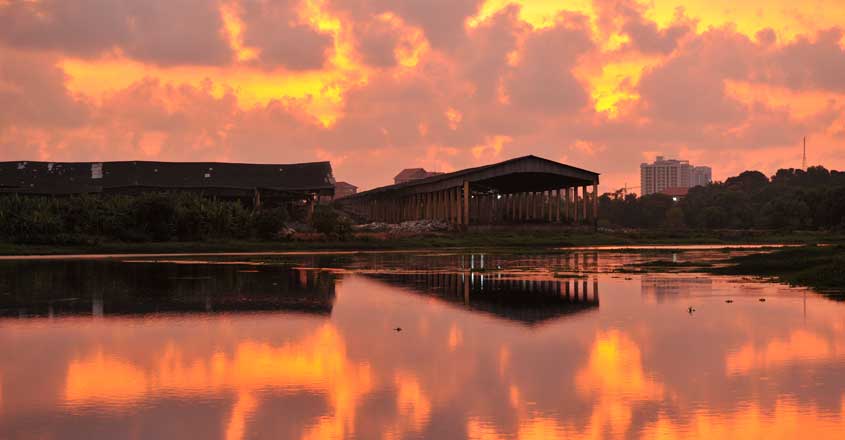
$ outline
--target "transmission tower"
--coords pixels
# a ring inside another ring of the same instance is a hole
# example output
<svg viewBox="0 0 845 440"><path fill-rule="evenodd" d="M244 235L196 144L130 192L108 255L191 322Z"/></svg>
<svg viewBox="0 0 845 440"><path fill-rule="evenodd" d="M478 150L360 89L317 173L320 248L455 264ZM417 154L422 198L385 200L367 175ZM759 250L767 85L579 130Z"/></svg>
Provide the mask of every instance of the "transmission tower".
<svg viewBox="0 0 845 440"><path fill-rule="evenodd" d="M806 135L803 139L803 152L802 165L802 169L806 171L807 167L806 162Z"/></svg>

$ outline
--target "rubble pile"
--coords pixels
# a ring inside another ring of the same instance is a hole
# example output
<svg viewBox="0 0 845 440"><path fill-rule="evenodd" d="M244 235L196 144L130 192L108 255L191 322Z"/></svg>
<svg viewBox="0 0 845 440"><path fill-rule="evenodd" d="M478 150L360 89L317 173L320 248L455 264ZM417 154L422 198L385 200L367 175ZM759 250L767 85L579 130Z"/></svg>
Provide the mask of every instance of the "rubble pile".
<svg viewBox="0 0 845 440"><path fill-rule="evenodd" d="M382 232L394 234L412 234L449 231L452 227L448 222L433 220L415 220L413 221L406 221L398 224L379 222L368 223L353 226L353 230L357 232Z"/></svg>

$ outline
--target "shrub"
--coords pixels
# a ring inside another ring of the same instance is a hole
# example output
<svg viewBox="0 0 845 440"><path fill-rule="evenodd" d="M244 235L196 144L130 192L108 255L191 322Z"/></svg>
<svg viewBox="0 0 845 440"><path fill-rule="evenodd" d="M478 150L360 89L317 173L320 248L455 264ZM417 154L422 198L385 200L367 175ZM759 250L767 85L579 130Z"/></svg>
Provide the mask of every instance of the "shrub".
<svg viewBox="0 0 845 440"><path fill-rule="evenodd" d="M254 218L254 224L255 230L259 238L266 239L272 239L277 237L280 230L281 230L288 218L288 213L284 208L278 207L280 208L264 209L257 211Z"/></svg>
<svg viewBox="0 0 845 440"><path fill-rule="evenodd" d="M312 227L318 232L322 233L331 238L344 239L348 238L352 231L351 225L351 221L329 205L317 205L314 210L311 221Z"/></svg>

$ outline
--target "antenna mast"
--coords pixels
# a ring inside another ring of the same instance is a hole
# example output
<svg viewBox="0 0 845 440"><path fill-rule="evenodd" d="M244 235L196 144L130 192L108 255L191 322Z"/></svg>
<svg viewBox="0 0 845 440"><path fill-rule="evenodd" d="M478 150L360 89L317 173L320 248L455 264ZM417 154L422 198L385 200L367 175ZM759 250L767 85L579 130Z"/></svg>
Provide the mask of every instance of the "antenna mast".
<svg viewBox="0 0 845 440"><path fill-rule="evenodd" d="M807 166L806 165L806 135L803 139L803 152L802 165L802 169L806 171Z"/></svg>

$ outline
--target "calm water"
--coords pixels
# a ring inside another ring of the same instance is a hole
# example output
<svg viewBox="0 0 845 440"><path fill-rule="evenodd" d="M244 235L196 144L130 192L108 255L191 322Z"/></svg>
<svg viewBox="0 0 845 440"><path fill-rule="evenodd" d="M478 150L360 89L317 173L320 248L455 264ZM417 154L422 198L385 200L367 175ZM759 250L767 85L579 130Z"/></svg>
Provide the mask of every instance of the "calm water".
<svg viewBox="0 0 845 440"><path fill-rule="evenodd" d="M385 439L730 438L845 438L845 304L813 292L742 279L692 274L632 274L615 272L625 264L658 259L697 261L725 257L726 252L710 250L620 252L583 250L569 254L525 257L457 254L385 254L257 257L253 262L234 256L219 260L154 260L2 261L0 269L0 438L95 439L140 438L310 439L329 438Z"/></svg>

